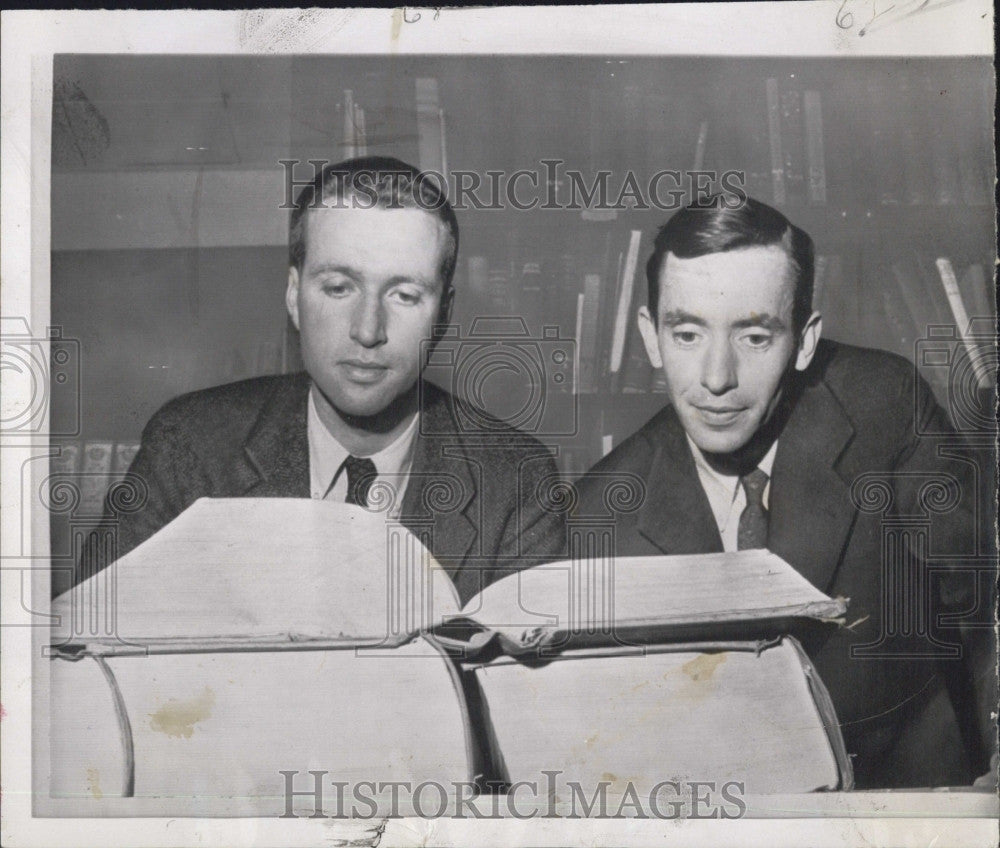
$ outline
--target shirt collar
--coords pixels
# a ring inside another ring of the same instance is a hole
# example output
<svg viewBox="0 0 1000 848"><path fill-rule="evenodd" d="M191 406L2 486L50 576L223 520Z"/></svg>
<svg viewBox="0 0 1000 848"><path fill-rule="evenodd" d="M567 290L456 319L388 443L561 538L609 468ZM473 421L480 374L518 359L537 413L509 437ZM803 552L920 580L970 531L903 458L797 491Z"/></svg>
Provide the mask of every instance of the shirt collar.
<svg viewBox="0 0 1000 848"><path fill-rule="evenodd" d="M309 393L307 420L310 466L310 481L312 497L322 498L346 459L350 454L329 431L320 419L312 388ZM390 444L377 453L369 457L375 465L378 478L390 478L398 485L402 476L408 473L412 460L419 419L419 411L404 431Z"/></svg>
<svg viewBox="0 0 1000 848"><path fill-rule="evenodd" d="M736 496L739 483L739 476L720 473L708 463L699 447L691 439L689 435L684 433L694 459L699 477L705 489L717 518L726 515ZM777 439L758 464L758 468L767 474L769 487L777 445Z"/></svg>

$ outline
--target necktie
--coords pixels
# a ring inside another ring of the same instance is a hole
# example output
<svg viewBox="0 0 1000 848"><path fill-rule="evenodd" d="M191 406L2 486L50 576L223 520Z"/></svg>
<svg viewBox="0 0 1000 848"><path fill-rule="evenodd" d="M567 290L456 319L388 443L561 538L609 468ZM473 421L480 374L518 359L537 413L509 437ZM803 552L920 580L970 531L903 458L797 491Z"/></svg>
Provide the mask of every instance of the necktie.
<svg viewBox="0 0 1000 848"><path fill-rule="evenodd" d="M377 474L375 466L371 459L348 456L344 463L346 469L348 481L346 503L368 507L368 493Z"/></svg>
<svg viewBox="0 0 1000 848"><path fill-rule="evenodd" d="M747 503L739 519L737 539L737 547L741 550L746 549L765 548L767 543L768 527L768 514L763 502L763 494L768 481L767 473L758 468L739 479L745 491Z"/></svg>

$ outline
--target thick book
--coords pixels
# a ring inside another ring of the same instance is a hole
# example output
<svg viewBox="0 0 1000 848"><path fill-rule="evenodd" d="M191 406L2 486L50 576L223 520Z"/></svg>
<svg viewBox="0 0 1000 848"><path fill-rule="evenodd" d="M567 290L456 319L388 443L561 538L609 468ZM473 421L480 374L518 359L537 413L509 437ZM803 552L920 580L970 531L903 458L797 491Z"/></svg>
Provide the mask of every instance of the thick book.
<svg viewBox="0 0 1000 848"><path fill-rule="evenodd" d="M114 586L116 608L97 607L87 611L101 625L106 614L115 614L115 637L97 636L89 640L56 627L52 642L127 653L136 645L153 652L183 650L193 644L266 646L313 641L350 646L399 645L427 631L457 632L456 622L467 623L481 635L470 643L474 646L495 634L503 652L518 654L570 644L621 644L623 638L643 643L682 636L720 624L770 624L800 617L834 619L846 612L845 601L828 598L775 554L761 550L732 553L561 561L511 573L487 587L462 606L450 579L423 544L400 523L357 507L310 499L202 498L145 542L57 602L60 609L105 590L96 586ZM277 594L261 592L262 584L281 588ZM165 604L162 592L169 589L171 601Z"/></svg>
<svg viewBox="0 0 1000 848"><path fill-rule="evenodd" d="M52 794L94 808L93 781L98 774L104 795L143 798L148 814L175 815L190 808L239 815L281 814L285 807L283 770L298 769L309 788L307 769L321 768L345 781L433 780L449 785L457 781L543 779L538 768L561 768L567 781L609 780L612 796L622 778L644 792L670 777L744 780L748 792L849 788L850 770L829 696L790 632L798 619L841 619L846 601L827 597L776 556L766 551L554 563L508 574L461 606L450 581L420 540L385 515L342 504L302 499L201 499L150 539L55 602L50 697Z"/></svg>

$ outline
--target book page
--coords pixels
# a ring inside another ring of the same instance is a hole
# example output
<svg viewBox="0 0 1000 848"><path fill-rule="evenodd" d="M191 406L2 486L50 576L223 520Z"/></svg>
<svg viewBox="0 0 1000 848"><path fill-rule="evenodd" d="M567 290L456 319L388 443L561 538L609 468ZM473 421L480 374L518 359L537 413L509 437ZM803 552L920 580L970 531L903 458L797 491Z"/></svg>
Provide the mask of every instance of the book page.
<svg viewBox="0 0 1000 848"><path fill-rule="evenodd" d="M355 506L307 499L203 498L126 556L56 600L52 609L59 617L52 643L112 643L157 640L323 638L395 644L458 608L451 580L417 538L397 522Z"/></svg>
<svg viewBox="0 0 1000 848"><path fill-rule="evenodd" d="M834 618L846 612L846 602L828 598L778 556L764 549L738 552L675 556L630 557L556 562L513 574L485 589L471 604L479 606L467 611L482 625L505 633L524 643L531 640L525 633L543 631L597 634L640 628L667 629L690 625L797 617Z"/></svg>

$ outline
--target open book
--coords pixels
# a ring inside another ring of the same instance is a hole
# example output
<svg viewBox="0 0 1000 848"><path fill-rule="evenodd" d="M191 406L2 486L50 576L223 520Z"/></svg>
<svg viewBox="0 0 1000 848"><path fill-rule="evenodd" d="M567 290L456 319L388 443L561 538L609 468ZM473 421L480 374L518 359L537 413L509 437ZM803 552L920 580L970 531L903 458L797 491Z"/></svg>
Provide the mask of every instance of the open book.
<svg viewBox="0 0 1000 848"><path fill-rule="evenodd" d="M464 642L471 652L493 640L506 653L523 653L537 649L684 640L736 623L742 636L770 635L792 618L834 619L845 614L845 601L829 599L775 554L761 550L736 553L564 561L512 573L485 588L462 607L449 577L419 540L398 522L354 506L307 499L204 499L200 500L132 552L56 600L52 611L60 617L52 638L55 646L83 645L106 652L169 652L207 643L217 648L291 645L396 646L424 632L437 632L444 643Z"/></svg>
<svg viewBox="0 0 1000 848"><path fill-rule="evenodd" d="M105 570L56 600L51 672L51 794L74 804L73 815L95 814L94 774L100 774L103 795L130 797L144 814L280 815L284 809L282 768L324 769L346 781L545 781L545 769L561 768L561 778L618 793L649 790L664 780L739 780L749 792L786 792L850 786L850 767L829 697L797 642L786 635L791 619L840 616L846 603L826 598L779 558L763 550L733 554L552 563L505 576L460 607L450 579L421 543L398 523L359 508L306 499L205 499Z"/></svg>

